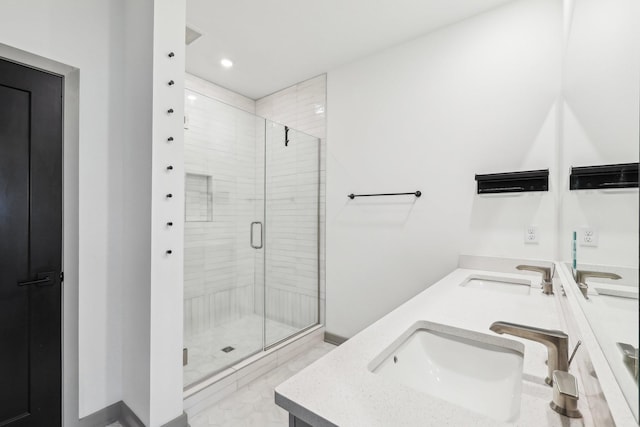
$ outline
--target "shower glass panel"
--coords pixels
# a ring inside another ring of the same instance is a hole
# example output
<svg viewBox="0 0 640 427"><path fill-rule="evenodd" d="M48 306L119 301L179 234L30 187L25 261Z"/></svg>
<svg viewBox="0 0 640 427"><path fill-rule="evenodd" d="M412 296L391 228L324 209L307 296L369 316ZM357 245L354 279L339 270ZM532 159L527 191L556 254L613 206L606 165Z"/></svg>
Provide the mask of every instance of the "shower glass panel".
<svg viewBox="0 0 640 427"><path fill-rule="evenodd" d="M188 388L269 347L318 323L319 279L318 275L319 165L319 139L264 119L193 91L185 90L185 164L184 341L186 364L184 368L184 387Z"/></svg>
<svg viewBox="0 0 640 427"><path fill-rule="evenodd" d="M319 139L307 134L267 120L266 124L265 215L266 222L265 285L265 335L267 347L318 323L319 246Z"/></svg>
<svg viewBox="0 0 640 427"><path fill-rule="evenodd" d="M256 308L262 308L263 304L254 290L263 288L263 274L256 274L256 268L262 269L264 252L262 239L264 219L264 119L191 91L185 91L185 198L184 273L184 344L187 362L184 368L184 385L188 386L228 367L241 360L264 349L264 318Z"/></svg>

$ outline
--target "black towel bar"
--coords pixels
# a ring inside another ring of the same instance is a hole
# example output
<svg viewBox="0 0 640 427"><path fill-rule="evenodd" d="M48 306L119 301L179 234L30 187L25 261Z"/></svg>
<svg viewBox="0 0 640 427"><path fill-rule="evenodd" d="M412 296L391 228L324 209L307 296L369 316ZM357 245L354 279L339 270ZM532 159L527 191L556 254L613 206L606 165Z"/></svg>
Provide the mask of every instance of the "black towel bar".
<svg viewBox="0 0 640 427"><path fill-rule="evenodd" d="M356 197L363 197L382 196L386 196L407 195L414 195L415 197L419 197L423 194L419 190L414 192L396 193L390 193L368 194L361 194L357 195L352 193L348 195L348 198L353 199Z"/></svg>

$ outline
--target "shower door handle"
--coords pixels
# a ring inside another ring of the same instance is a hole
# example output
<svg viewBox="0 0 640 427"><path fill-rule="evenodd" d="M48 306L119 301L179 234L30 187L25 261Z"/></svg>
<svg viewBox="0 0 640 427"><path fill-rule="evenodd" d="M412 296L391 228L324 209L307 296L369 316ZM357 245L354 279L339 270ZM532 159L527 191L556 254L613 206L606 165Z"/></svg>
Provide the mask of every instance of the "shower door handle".
<svg viewBox="0 0 640 427"><path fill-rule="evenodd" d="M250 244L252 248L257 249L261 249L263 246L263 231L262 222L252 222L250 226ZM258 245L254 245L254 226L259 224L260 228L260 244Z"/></svg>

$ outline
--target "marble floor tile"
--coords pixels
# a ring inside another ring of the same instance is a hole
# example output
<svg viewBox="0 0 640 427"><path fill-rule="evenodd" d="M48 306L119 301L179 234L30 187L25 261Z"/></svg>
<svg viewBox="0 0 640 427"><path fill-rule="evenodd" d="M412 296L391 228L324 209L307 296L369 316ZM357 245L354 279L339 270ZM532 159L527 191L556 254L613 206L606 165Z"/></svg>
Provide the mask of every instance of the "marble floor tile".
<svg viewBox="0 0 640 427"><path fill-rule="evenodd" d="M190 427L283 427L288 425L288 413L274 404L274 389L278 385L332 350L336 346L321 342L311 346L306 350L283 365L258 378L195 416L189 418Z"/></svg>

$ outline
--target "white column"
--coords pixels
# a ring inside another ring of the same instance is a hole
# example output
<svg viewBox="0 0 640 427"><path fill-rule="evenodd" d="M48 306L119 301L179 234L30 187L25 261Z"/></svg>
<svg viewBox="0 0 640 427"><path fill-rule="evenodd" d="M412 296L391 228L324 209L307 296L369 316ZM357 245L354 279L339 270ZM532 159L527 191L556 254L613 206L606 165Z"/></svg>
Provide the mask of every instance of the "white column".
<svg viewBox="0 0 640 427"><path fill-rule="evenodd" d="M184 39L186 4L184 0L154 0L153 80L152 199L151 242L150 373L150 427L160 426L181 415L183 410L182 387L183 307L183 274L184 166L183 143L185 49ZM166 222L173 222L171 227Z"/></svg>

